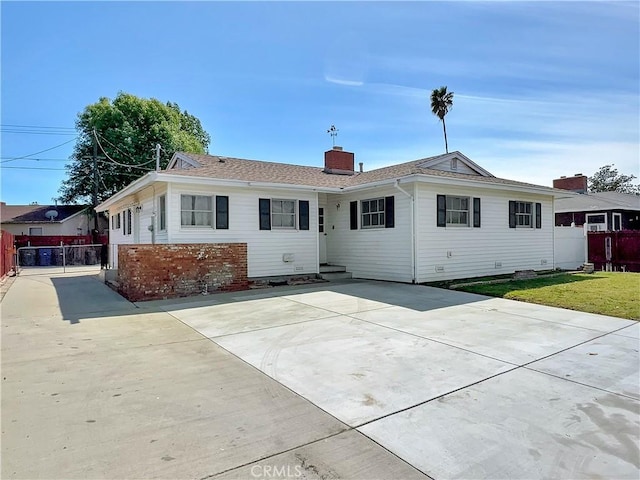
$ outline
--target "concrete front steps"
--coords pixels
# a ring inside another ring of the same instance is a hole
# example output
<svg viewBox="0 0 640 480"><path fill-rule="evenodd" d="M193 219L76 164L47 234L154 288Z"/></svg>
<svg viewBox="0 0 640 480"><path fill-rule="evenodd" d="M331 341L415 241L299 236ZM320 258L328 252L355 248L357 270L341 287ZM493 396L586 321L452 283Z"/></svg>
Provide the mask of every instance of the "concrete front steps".
<svg viewBox="0 0 640 480"><path fill-rule="evenodd" d="M352 273L346 271L346 267L337 265L324 264L320 265L319 274L320 278L324 280L331 281L348 279L352 279Z"/></svg>

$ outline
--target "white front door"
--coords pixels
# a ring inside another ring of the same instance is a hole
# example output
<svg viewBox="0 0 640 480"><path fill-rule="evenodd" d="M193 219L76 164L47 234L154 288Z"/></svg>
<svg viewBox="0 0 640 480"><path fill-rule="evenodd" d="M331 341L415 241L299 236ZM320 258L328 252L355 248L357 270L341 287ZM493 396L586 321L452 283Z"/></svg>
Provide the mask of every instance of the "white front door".
<svg viewBox="0 0 640 480"><path fill-rule="evenodd" d="M318 216L318 224L319 246L319 263L323 264L327 263L327 252L326 239L327 233L325 230L325 207L319 207Z"/></svg>

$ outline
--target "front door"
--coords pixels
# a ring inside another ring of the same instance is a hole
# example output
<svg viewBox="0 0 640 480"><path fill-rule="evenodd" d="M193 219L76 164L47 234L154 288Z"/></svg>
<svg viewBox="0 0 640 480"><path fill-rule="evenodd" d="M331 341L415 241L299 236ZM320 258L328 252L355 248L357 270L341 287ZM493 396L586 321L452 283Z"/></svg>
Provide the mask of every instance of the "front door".
<svg viewBox="0 0 640 480"><path fill-rule="evenodd" d="M325 211L324 207L319 207L318 218L318 225L319 247L319 264L327 264L327 255L326 238L327 234L325 230Z"/></svg>

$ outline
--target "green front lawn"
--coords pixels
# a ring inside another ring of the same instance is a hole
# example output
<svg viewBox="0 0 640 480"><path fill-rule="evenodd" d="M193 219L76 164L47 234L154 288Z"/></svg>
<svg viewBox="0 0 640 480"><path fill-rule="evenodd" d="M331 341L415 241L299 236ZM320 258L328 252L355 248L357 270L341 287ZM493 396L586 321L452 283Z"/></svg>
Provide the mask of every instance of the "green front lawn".
<svg viewBox="0 0 640 480"><path fill-rule="evenodd" d="M567 274L558 276L492 284L469 285L457 289L463 291L504 298L570 309L580 311L607 315L636 320L640 320L640 273L599 272L591 274Z"/></svg>

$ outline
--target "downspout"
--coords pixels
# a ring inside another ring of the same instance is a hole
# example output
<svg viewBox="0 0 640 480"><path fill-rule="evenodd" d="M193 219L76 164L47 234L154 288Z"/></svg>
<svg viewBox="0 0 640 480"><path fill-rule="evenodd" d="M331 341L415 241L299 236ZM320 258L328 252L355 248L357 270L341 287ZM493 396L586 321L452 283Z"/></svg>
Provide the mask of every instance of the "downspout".
<svg viewBox="0 0 640 480"><path fill-rule="evenodd" d="M552 250L553 254L552 259L552 267L555 271L556 267L556 244L555 239L556 229L555 206L555 196L552 196L551 200L552 212Z"/></svg>
<svg viewBox="0 0 640 480"><path fill-rule="evenodd" d="M400 187L398 178L394 184L394 187L404 194L410 199L411 203L410 214L411 236L411 257L412 283L415 284L417 279L416 270L416 253L415 224L414 207L415 201L414 196L410 194L402 188Z"/></svg>

